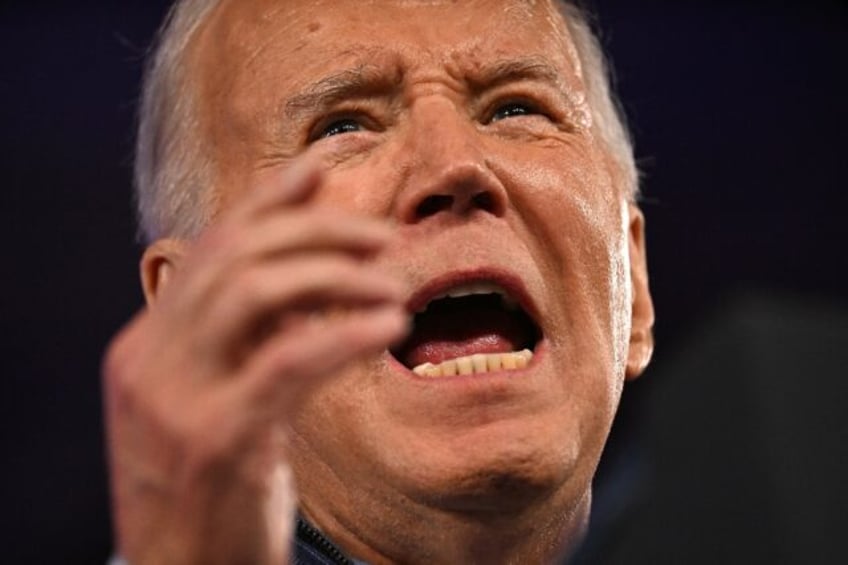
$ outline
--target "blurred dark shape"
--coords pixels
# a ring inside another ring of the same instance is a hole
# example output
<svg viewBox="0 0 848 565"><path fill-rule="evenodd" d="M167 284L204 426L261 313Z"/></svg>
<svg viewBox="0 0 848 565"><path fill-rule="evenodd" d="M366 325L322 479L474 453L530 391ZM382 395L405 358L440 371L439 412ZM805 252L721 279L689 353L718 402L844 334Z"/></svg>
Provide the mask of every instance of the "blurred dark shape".
<svg viewBox="0 0 848 565"><path fill-rule="evenodd" d="M597 487L592 533L574 562L598 564L845 563L847 554L843 535L848 509L848 313L847 305L749 292L730 301L650 377L656 381L644 406L646 420L639 441L620 453L615 467Z"/></svg>

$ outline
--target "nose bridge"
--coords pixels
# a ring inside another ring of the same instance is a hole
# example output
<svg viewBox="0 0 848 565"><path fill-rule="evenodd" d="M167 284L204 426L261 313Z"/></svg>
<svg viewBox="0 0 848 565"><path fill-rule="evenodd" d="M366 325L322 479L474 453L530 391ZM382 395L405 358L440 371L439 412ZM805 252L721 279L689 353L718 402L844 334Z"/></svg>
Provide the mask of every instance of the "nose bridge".
<svg viewBox="0 0 848 565"><path fill-rule="evenodd" d="M442 212L464 215L479 209L498 215L505 209L505 194L500 182L488 166L482 136L466 112L448 97L432 95L424 97L411 106L408 133L404 145L405 156L409 164L409 173L399 199L400 215L404 221L413 223Z"/></svg>
<svg viewBox="0 0 848 565"><path fill-rule="evenodd" d="M411 110L411 128L409 141L411 153L421 168L433 168L443 171L484 164L484 154L479 146L474 126L468 118L454 102L444 97L431 96L416 103ZM433 174L431 169L427 174Z"/></svg>

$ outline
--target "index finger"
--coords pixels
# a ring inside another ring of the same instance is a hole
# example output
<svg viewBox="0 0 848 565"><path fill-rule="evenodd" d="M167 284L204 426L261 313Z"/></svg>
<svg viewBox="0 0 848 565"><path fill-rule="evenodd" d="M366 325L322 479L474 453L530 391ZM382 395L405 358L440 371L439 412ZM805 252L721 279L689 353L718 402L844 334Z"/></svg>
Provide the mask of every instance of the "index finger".
<svg viewBox="0 0 848 565"><path fill-rule="evenodd" d="M259 215L268 210L281 206L288 206L300 204L310 200L323 178L323 172L318 157L307 153L298 157L287 167L283 171L278 170L268 171L233 209L233 216L247 218Z"/></svg>

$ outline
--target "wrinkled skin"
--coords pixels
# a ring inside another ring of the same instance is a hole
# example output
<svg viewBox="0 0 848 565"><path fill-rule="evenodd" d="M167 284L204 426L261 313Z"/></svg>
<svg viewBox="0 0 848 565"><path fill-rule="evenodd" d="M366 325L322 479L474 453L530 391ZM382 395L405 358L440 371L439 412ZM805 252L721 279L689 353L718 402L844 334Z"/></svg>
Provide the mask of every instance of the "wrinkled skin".
<svg viewBox="0 0 848 565"><path fill-rule="evenodd" d="M225 2L214 11L191 45L203 135L215 163L216 221L194 242L166 239L151 244L141 263L148 306L115 340L104 364L117 525L121 548L133 563L272 562L283 558L293 495L284 477L292 469L302 511L352 556L372 562L540 562L572 547L585 530L591 496L590 484L626 378L639 376L651 355L653 312L647 284L642 215L630 201L608 152L593 129L581 72L561 16L549 2L487 1L328 2L242 0ZM430 281L445 276L503 276L515 277L526 291L544 337L528 370L462 379L427 380L414 377L385 351L407 330L403 301Z"/></svg>

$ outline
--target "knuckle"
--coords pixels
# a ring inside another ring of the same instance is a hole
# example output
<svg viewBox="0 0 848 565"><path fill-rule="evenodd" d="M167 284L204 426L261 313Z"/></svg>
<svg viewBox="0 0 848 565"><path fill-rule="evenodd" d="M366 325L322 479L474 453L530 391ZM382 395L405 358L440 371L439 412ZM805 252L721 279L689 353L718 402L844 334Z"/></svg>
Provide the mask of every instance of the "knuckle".
<svg viewBox="0 0 848 565"><path fill-rule="evenodd" d="M143 317L121 330L107 346L101 361L109 428L122 431L122 436L133 443L131 449L137 453L153 453L151 460L154 467L172 471L186 477L198 477L210 471L237 462L239 450L244 448L246 435L243 413L235 407L232 397L221 394L215 383L196 378L179 369L174 363L151 354L150 334L155 328Z"/></svg>

